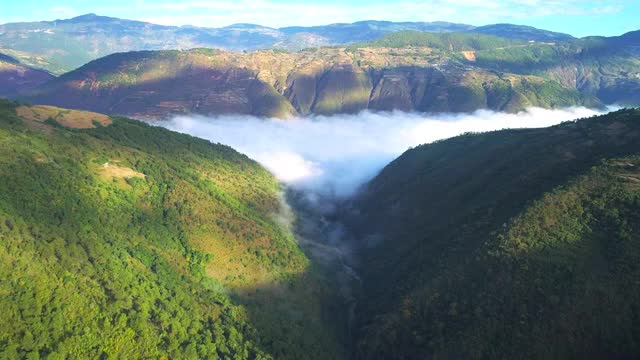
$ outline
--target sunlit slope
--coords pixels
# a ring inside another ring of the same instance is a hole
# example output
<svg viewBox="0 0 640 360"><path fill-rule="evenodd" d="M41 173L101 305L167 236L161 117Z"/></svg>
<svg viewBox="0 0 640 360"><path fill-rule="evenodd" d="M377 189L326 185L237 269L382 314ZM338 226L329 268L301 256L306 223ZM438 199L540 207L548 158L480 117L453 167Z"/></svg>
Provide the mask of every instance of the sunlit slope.
<svg viewBox="0 0 640 360"><path fill-rule="evenodd" d="M500 131L482 134L470 134L409 150L383 170L369 185L363 196L354 203L355 213L352 225L362 239L364 295L359 308L361 324L357 355L363 359L375 357L405 359L444 358L489 358L493 359L546 358L636 358L640 352L640 240L637 235L640 221L640 110L623 110L611 114L542 129Z"/></svg>
<svg viewBox="0 0 640 360"><path fill-rule="evenodd" d="M230 148L129 120L48 107L25 107L2 101L0 105L0 292L0 358L9 358L249 358L341 358L337 321L326 323L339 313L330 307L332 293L312 271L309 262L279 218L280 209L279 186L275 179L255 162Z"/></svg>

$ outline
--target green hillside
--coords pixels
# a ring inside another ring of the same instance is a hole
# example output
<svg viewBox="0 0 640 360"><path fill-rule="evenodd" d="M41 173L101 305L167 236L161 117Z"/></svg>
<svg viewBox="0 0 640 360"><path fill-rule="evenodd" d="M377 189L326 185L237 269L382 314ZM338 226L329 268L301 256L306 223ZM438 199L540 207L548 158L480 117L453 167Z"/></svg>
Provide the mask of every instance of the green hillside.
<svg viewBox="0 0 640 360"><path fill-rule="evenodd" d="M357 358L414 359L437 358L511 359L520 358L568 359L636 358L640 350L640 237L640 110L622 110L611 114L543 129L509 130L480 134L469 134L409 150L383 170L369 185L363 196L354 202L355 215L351 215L351 227L362 240L364 295L359 306L360 329Z"/></svg>
<svg viewBox="0 0 640 360"><path fill-rule="evenodd" d="M418 47L429 48L453 63L460 62L465 66L501 74L513 74L535 76L550 82L559 84L563 88L576 90L587 99L595 100L605 104L636 106L640 105L640 57L638 51L640 40L635 31L616 37L589 37L578 39L560 38L556 40L550 39L545 42L515 40L479 34L459 33L434 34L408 31L389 34L375 41L352 45L348 49L352 51L362 48L372 47L376 48L385 47L397 48ZM433 62L437 64L443 62L441 58ZM563 99L556 95L555 99Z"/></svg>
<svg viewBox="0 0 640 360"><path fill-rule="evenodd" d="M280 221L279 185L269 173L253 161L229 148L127 119L47 107L30 107L0 102L0 295L0 358L56 359L127 358L325 359L342 357L340 312L332 307L334 294L297 245L290 231Z"/></svg>
<svg viewBox="0 0 640 360"><path fill-rule="evenodd" d="M487 69L518 74L530 74L558 82L564 86L574 88L584 95L598 97L603 103L636 106L640 103L640 60L637 50L640 42L628 35L618 37L606 38L585 38L563 43L540 43L476 51L473 62L463 59L467 63Z"/></svg>

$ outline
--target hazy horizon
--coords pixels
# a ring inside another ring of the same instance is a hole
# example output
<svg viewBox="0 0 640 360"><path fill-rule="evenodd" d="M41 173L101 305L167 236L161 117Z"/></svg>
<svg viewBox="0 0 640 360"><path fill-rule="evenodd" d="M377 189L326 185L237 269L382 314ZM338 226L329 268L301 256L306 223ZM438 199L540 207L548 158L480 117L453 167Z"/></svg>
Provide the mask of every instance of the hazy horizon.
<svg viewBox="0 0 640 360"><path fill-rule="evenodd" d="M640 29L640 21L633 15L640 12L640 4L630 0L601 1L551 0L502 0L479 1L473 0L450 2L441 0L422 1L354 1L347 4L332 1L322 2L315 0L302 4L285 0L237 1L220 0L212 1L164 1L151 3L143 1L127 2L120 0L105 2L99 1L90 3L74 0L64 2L27 0L17 3L7 4L0 15L0 24L66 19L89 13L166 25L182 26L187 25L216 28L241 23L249 23L275 28L291 26L314 26L372 20L403 22L427 22L440 21L481 26L489 24L504 23L532 26L542 29L566 33L578 37L593 35L612 36Z"/></svg>

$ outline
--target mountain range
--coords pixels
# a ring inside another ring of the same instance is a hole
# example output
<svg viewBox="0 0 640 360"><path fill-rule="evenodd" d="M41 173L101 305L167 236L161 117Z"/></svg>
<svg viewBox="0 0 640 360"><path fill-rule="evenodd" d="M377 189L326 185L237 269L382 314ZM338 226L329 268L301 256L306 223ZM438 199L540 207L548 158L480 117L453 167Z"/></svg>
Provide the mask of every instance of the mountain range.
<svg viewBox="0 0 640 360"><path fill-rule="evenodd" d="M23 101L150 119L163 119L182 114L218 115L223 114L244 114L283 118L313 114L355 113L363 110L386 111L394 110L428 112L468 112L480 109L514 112L533 106L548 108L575 106L640 105L640 63L639 42L635 33L609 38L584 38L559 43L533 42L469 33L432 33L408 31L389 34L370 42L353 44L346 47L326 47L295 52L266 50L243 53L206 49L132 52L109 55L15 96Z"/></svg>
<svg viewBox="0 0 640 360"><path fill-rule="evenodd" d="M0 29L0 76L3 80L0 96L36 103L149 119L163 119L182 114L218 115L223 114L244 114L283 118L313 114L355 113L364 110L382 111L465 112L481 109L516 112L532 106L551 108L573 106L638 105L640 84L640 42L637 31L617 37L590 37L577 39L570 36L524 26L501 24L478 27L447 23L400 23L372 21L316 27L272 29L245 24L216 29L188 27L169 27L90 14L72 19L49 22L5 24ZM282 49L275 40L307 33L325 39L315 45L339 44L292 51ZM215 49L209 47L233 49L272 48L268 50L234 51ZM201 46L210 48L175 50ZM75 66L79 68L54 77Z"/></svg>
<svg viewBox="0 0 640 360"><path fill-rule="evenodd" d="M569 35L551 32L528 27L504 24L476 27L469 25L441 22L409 22L363 21L350 24L333 24L324 26L271 28L252 24L236 24L219 28L207 28L190 26L174 27L90 14L86 14L72 19L24 23L12 23L0 25L0 50L18 58L27 65L45 69L57 75L74 69L90 61L113 53L130 51L205 48L232 50L250 50L274 48L297 50L309 47L330 46L372 40L389 33L408 30L435 32L474 32L527 40L545 41L568 40L573 38Z"/></svg>

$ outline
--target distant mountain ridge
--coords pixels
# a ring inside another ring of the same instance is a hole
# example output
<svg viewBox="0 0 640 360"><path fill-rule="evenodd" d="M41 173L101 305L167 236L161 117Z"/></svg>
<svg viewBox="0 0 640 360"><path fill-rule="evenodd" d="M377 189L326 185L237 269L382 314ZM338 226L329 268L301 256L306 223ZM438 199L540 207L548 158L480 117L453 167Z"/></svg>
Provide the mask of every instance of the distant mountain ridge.
<svg viewBox="0 0 640 360"><path fill-rule="evenodd" d="M515 25L495 25L483 27L445 22L417 22L361 21L349 24L339 23L322 26L273 28L251 24L235 24L218 28L208 28L192 26L168 26L92 14L86 14L74 18L51 21L0 24L0 47L23 53L23 61L57 74L72 70L90 61L113 53L144 50L164 50L202 48L216 48L228 50L284 49L295 50L311 47L342 45L372 40L389 33L410 30L432 32L477 32L504 37L540 41L547 41L551 39L572 39L569 35ZM36 64L36 58L46 59L46 63Z"/></svg>

